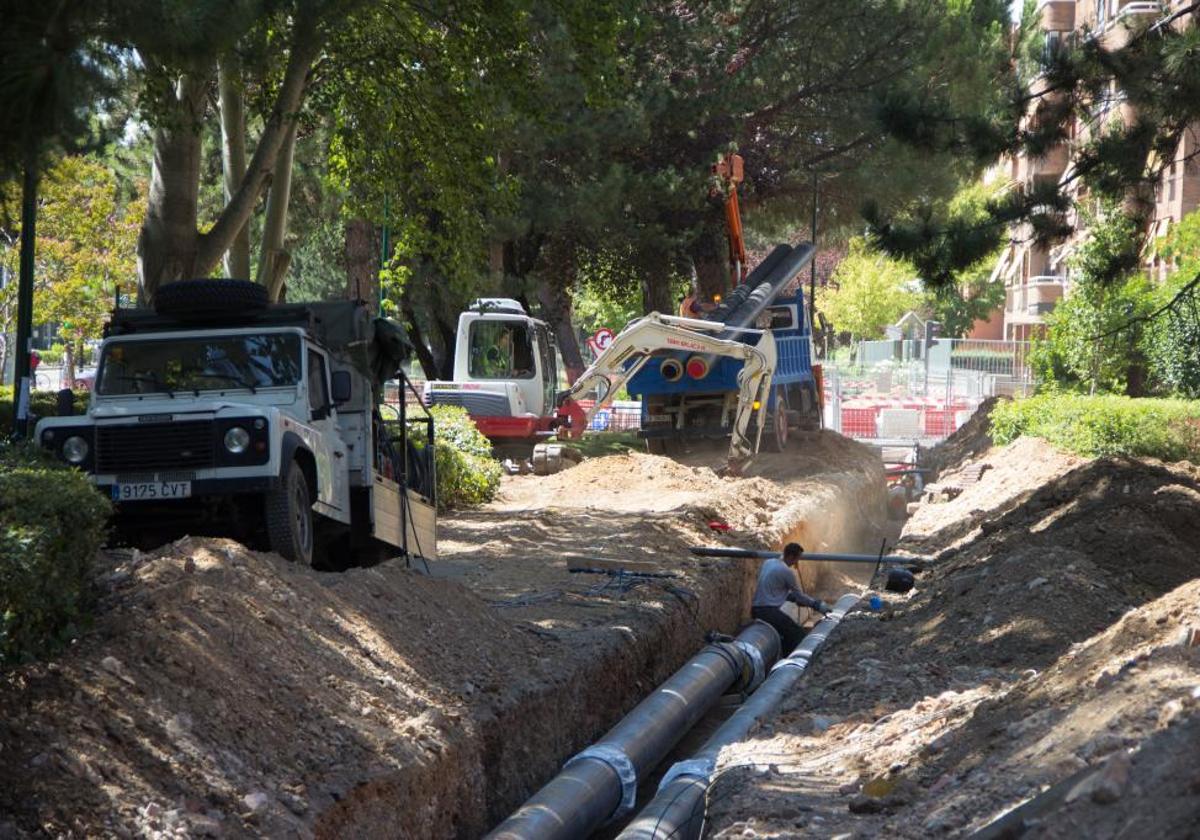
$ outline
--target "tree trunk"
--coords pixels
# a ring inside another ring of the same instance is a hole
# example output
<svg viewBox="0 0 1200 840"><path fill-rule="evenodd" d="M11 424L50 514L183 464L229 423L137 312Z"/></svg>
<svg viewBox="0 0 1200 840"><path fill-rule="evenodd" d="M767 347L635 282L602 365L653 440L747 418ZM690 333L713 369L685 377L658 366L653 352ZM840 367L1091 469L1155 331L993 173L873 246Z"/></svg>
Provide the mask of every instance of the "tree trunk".
<svg viewBox="0 0 1200 840"><path fill-rule="evenodd" d="M244 111L244 88L241 61L235 52L231 51L218 62L219 101L222 131L222 156L224 199L227 204L231 201L246 172L246 131ZM238 229L224 258L225 275L231 278L250 279L250 250L249 227L248 222Z"/></svg>
<svg viewBox="0 0 1200 840"><path fill-rule="evenodd" d="M715 231L706 229L694 241L689 249L689 253L695 273L695 279L702 296L711 302L716 296L725 294L729 283L729 273L727 255L721 247L721 240Z"/></svg>
<svg viewBox="0 0 1200 840"><path fill-rule="evenodd" d="M69 340L64 343L63 372L59 387L73 388L76 377L75 364L75 340Z"/></svg>
<svg viewBox="0 0 1200 840"><path fill-rule="evenodd" d="M168 105L169 115L155 132L153 161L146 215L138 240L139 298L144 305L150 305L159 286L166 283L195 276L197 272L197 205L201 156L201 129L206 106L205 79L188 74L178 80Z"/></svg>
<svg viewBox="0 0 1200 840"><path fill-rule="evenodd" d="M310 69L321 49L322 39L315 16L297 16L288 63L273 107L240 185L211 229L199 237L195 258L195 273L205 274L212 270L231 245L238 233L247 225L261 191L276 168L276 160L289 132L293 131L297 114L302 106Z"/></svg>
<svg viewBox="0 0 1200 840"><path fill-rule="evenodd" d="M660 254L651 267L643 273L641 280L642 303L644 315L653 312L668 315L678 315L678 302L673 298L671 284L672 271L668 261Z"/></svg>
<svg viewBox="0 0 1200 840"><path fill-rule="evenodd" d="M379 277L376 267L374 244L374 227L367 219L355 218L346 222L344 232L344 257L347 270L347 295L348 299L365 301L372 307L372 311L378 311L379 297Z"/></svg>
<svg viewBox="0 0 1200 840"><path fill-rule="evenodd" d="M403 296L401 302L401 309L408 326L409 336L418 360L427 379L434 380L439 378L439 372L436 360L429 346L424 337L414 309L407 296Z"/></svg>
<svg viewBox="0 0 1200 840"><path fill-rule="evenodd" d="M289 121L275 164L266 210L257 279L258 283L267 287L269 300L277 302L280 298L290 256L284 249L294 152L297 124L294 119Z"/></svg>
<svg viewBox="0 0 1200 840"><path fill-rule="evenodd" d="M437 368L439 372L439 378L448 380L453 378L454 362L454 356L456 345L456 323L449 323L435 308L432 314L433 325L441 341L440 354L437 347L432 347L435 356L438 360Z"/></svg>
<svg viewBox="0 0 1200 840"><path fill-rule="evenodd" d="M563 245L543 247L543 265L539 275L536 294L542 310L542 315L553 331L565 366L568 383L573 384L586 369L580 350L572 318L572 304L570 292L575 272L574 259L569 245Z"/></svg>

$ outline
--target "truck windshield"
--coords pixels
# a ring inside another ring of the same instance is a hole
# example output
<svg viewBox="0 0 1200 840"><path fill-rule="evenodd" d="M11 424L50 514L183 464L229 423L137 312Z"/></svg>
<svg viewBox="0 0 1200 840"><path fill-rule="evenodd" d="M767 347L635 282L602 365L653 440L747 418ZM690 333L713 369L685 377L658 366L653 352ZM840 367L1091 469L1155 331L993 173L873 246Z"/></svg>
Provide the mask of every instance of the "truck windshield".
<svg viewBox="0 0 1200 840"><path fill-rule="evenodd" d="M469 347L469 374L474 379L519 379L532 378L535 374L533 346L529 330L523 321L479 320L470 324Z"/></svg>
<svg viewBox="0 0 1200 840"><path fill-rule="evenodd" d="M198 338L127 341L111 341L104 347L96 385L97 393L104 396L204 391L292 386L299 382L301 373L300 341L298 336L287 334L256 334Z"/></svg>

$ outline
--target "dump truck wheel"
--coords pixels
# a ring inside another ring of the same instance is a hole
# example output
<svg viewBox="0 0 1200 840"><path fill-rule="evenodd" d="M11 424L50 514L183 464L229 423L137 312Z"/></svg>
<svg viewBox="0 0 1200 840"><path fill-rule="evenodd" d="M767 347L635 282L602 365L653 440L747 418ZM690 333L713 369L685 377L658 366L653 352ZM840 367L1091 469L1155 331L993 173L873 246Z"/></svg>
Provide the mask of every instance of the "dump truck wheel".
<svg viewBox="0 0 1200 840"><path fill-rule="evenodd" d="M289 465L280 486L267 494L265 507L266 523L270 548L289 561L311 566L313 562L314 528L311 491L301 465L293 460Z"/></svg>
<svg viewBox="0 0 1200 840"><path fill-rule="evenodd" d="M778 388L776 392L775 410L770 414L770 426L764 429L764 436L767 449L774 452L785 452L789 435L789 422L785 396L783 388Z"/></svg>
<svg viewBox="0 0 1200 840"><path fill-rule="evenodd" d="M822 421L820 405L814 389L809 386L804 386L801 390L799 429L803 431L819 431L822 427Z"/></svg>

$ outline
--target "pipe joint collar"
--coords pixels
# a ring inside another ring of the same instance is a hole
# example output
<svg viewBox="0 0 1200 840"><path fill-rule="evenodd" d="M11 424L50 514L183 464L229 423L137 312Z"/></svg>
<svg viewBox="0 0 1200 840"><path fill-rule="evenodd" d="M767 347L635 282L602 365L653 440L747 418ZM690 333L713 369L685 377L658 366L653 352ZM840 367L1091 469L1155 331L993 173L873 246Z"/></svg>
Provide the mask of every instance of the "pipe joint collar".
<svg viewBox="0 0 1200 840"><path fill-rule="evenodd" d="M744 690L751 691L763 682L766 676L766 664L759 648L749 642L739 639L735 639L732 644L741 651L749 660L752 665L753 672L749 684L744 686Z"/></svg>
<svg viewBox="0 0 1200 840"><path fill-rule="evenodd" d="M786 668L796 668L803 672L807 667L812 657L811 653L805 651L798 652L775 663L771 669L771 673Z"/></svg>
<svg viewBox="0 0 1200 840"><path fill-rule="evenodd" d="M576 762L587 759L597 760L609 766L619 779L622 791L621 801L615 811L610 815L609 820L614 820L632 812L636 808L637 790L637 771L631 760L624 751L614 745L599 743L588 747L567 761L564 768Z"/></svg>
<svg viewBox="0 0 1200 840"><path fill-rule="evenodd" d="M677 762L668 769L661 780L657 790L660 793L681 777L690 776L707 785L715 769L715 758L708 758L693 758Z"/></svg>

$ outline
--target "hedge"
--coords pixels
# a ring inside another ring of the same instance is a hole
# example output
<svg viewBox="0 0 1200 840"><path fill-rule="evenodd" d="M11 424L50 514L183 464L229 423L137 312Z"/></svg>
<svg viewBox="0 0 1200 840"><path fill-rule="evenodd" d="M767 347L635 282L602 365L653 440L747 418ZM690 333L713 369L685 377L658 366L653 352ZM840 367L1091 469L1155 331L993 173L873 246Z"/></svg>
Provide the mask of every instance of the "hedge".
<svg viewBox="0 0 1200 840"><path fill-rule="evenodd" d="M92 562L104 539L107 518L111 510L108 500L98 493L82 472L60 465L30 445L16 446L0 446L0 662L9 663L25 661L55 652L78 635L89 615Z"/></svg>
<svg viewBox="0 0 1200 840"><path fill-rule="evenodd" d="M1152 457L1167 461L1189 460L1200 463L1200 401L1058 394L1045 394L998 404L991 413L991 432L994 443L1003 445L1023 435L1043 438L1060 448L1086 456L1123 455L1138 457Z"/></svg>
<svg viewBox="0 0 1200 840"><path fill-rule="evenodd" d="M502 469L498 461L492 457L491 444L470 418L465 409L455 406L438 405L431 408L435 425L435 455L437 475L438 506L440 510L481 504L493 499L499 487Z"/></svg>
<svg viewBox="0 0 1200 840"><path fill-rule="evenodd" d="M57 391L32 391L30 397L30 410L35 419L53 416L57 414ZM0 436L8 436L3 433L13 429L13 386L0 386ZM74 395L74 407L77 414L85 414L91 394L85 390L75 390Z"/></svg>

